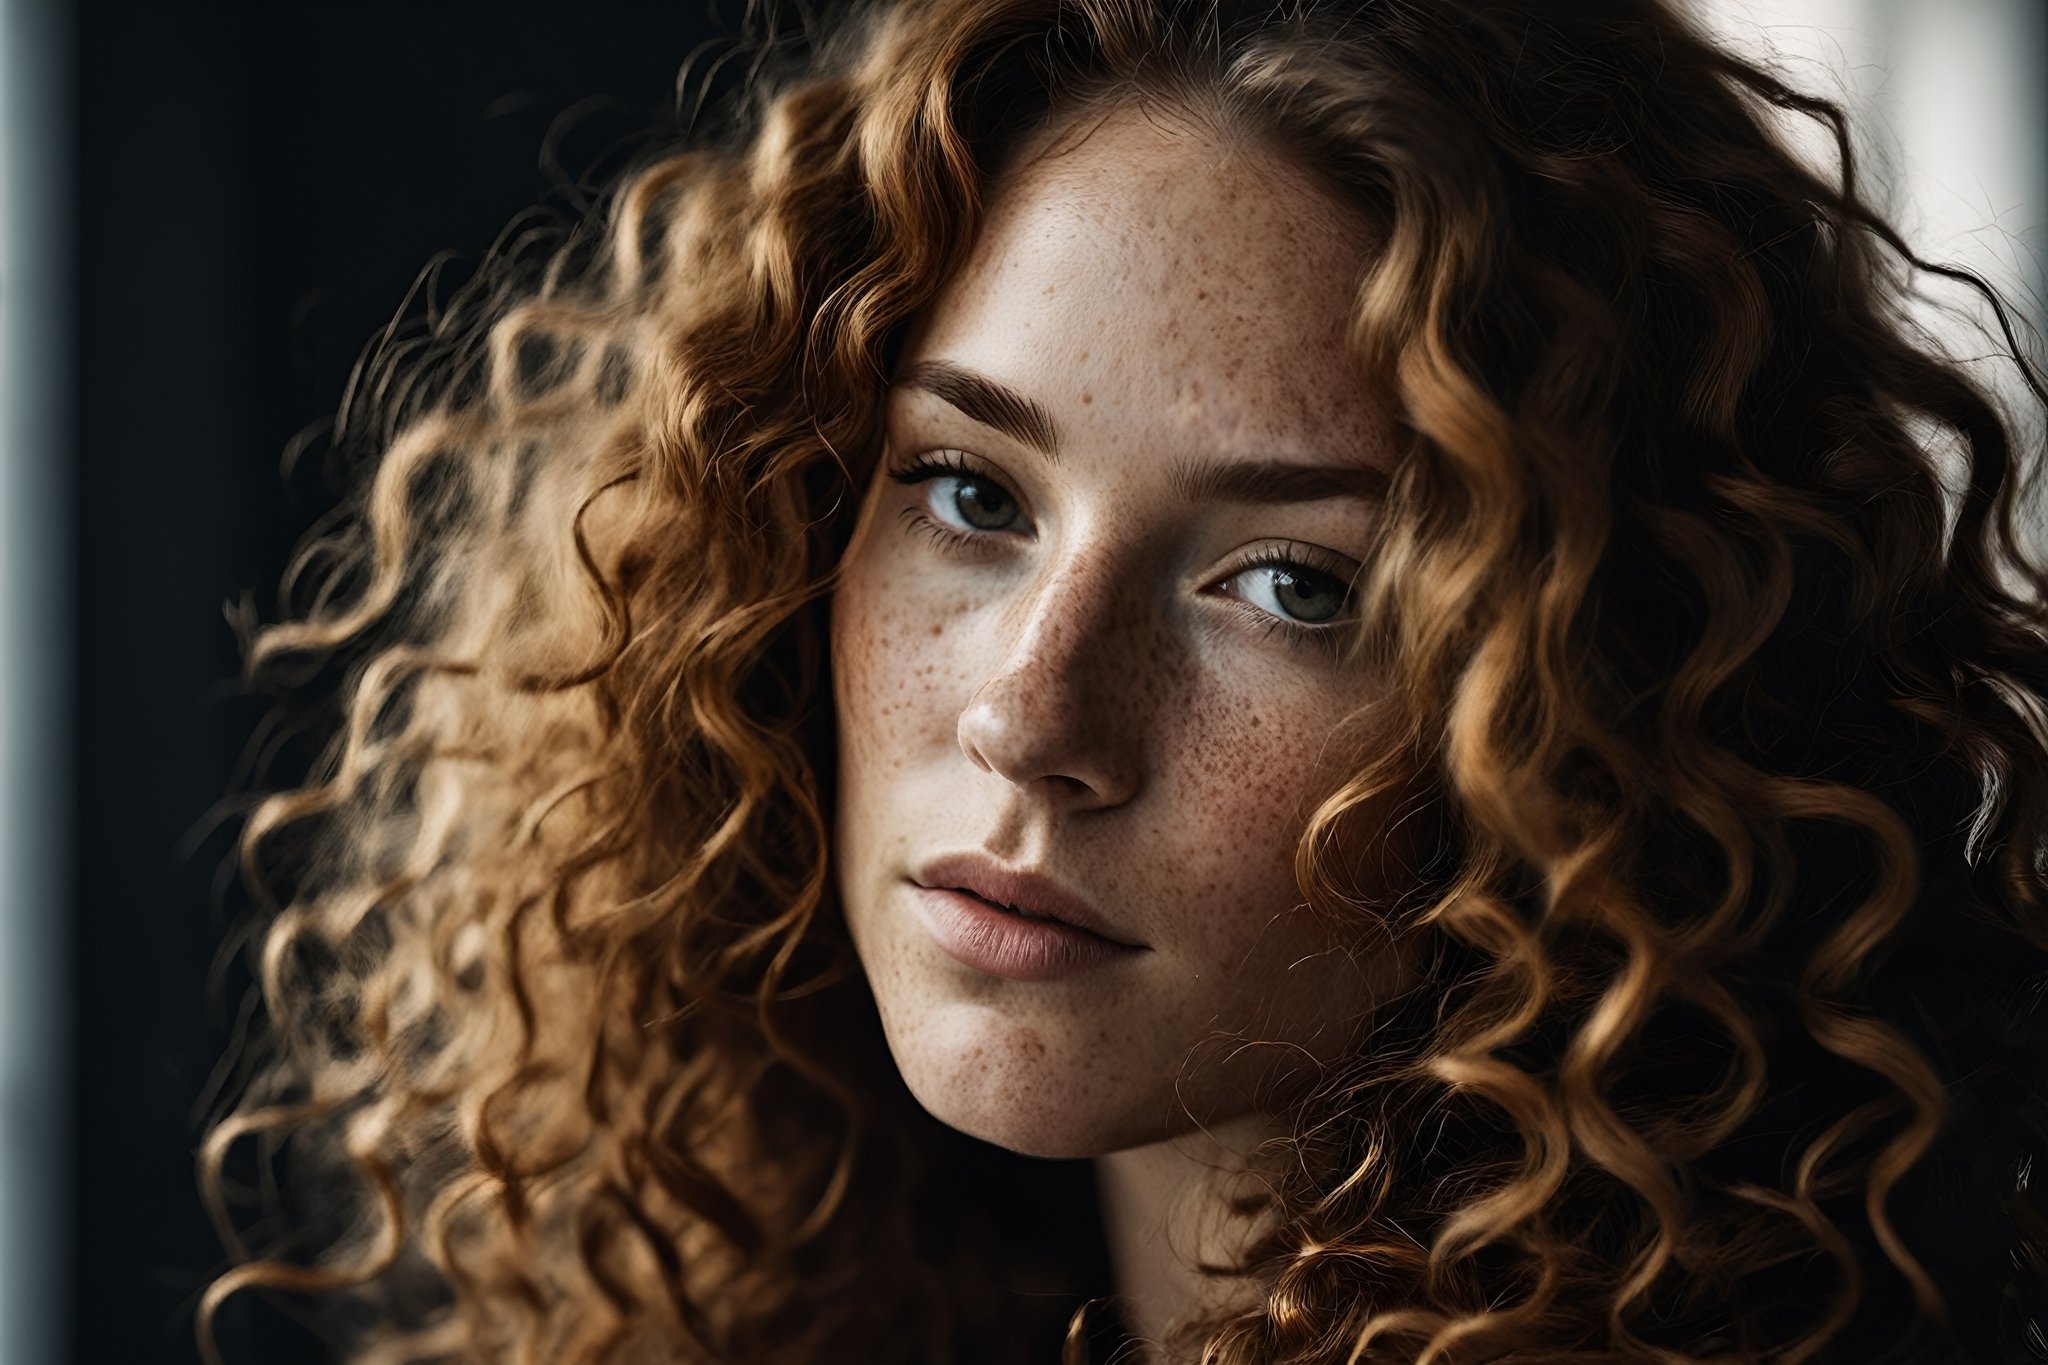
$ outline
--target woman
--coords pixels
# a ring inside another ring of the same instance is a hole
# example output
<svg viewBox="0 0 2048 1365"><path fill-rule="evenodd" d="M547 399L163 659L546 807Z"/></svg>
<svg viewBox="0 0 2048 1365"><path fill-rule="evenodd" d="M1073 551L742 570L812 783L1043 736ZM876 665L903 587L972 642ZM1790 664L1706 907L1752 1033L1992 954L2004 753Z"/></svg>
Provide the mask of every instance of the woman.
<svg viewBox="0 0 2048 1365"><path fill-rule="evenodd" d="M255 677L337 677L346 709L325 766L251 819L241 853L277 911L260 938L269 1059L206 1145L208 1190L251 1149L282 1152L296 1239L221 1278L200 1317L247 1285L316 1293L350 1357L367 1360L1142 1361L2018 1361L2043 1352L2041 1193L2048 960L2048 577L2020 542L2031 430L1902 323L1901 292L1920 264L1853 191L1786 152L1767 115L1840 116L1710 46L1655 0L1573 5L934 0L852 15L779 77L758 76L724 132L644 161L540 269L503 258L439 317L423 352L382 356L344 416L370 471L361 499L298 562L312 600L252 644Z"/></svg>

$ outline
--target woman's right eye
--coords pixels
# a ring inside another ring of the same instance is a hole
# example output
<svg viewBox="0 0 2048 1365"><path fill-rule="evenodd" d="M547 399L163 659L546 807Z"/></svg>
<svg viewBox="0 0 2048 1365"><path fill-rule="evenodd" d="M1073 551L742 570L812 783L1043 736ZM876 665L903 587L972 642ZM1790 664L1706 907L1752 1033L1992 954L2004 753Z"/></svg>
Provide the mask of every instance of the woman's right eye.
<svg viewBox="0 0 2048 1365"><path fill-rule="evenodd" d="M906 485L923 484L921 513L939 528L967 535L1026 529L1023 509L1014 495L999 481L970 467L954 452L936 452L889 474L893 480Z"/></svg>
<svg viewBox="0 0 2048 1365"><path fill-rule="evenodd" d="M1011 529L1018 519L1021 510L1013 497L997 483L978 477L949 474L929 480L927 502L934 515L957 529L973 531L995 531Z"/></svg>

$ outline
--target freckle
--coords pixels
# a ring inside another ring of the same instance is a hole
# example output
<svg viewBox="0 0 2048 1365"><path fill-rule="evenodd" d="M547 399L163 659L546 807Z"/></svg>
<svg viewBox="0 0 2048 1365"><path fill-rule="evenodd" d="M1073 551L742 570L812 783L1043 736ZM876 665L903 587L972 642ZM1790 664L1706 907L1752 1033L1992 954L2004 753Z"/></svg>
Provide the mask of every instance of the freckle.
<svg viewBox="0 0 2048 1365"><path fill-rule="evenodd" d="M1206 300L1208 296L1206 290L1198 290L1196 296L1198 300Z"/></svg>
<svg viewBox="0 0 2048 1365"><path fill-rule="evenodd" d="M929 634L933 637L937 637L941 635L943 631L943 624L935 624L930 627Z"/></svg>
<svg viewBox="0 0 2048 1365"><path fill-rule="evenodd" d="M1093 399L1092 394L1084 391L1081 397L1081 402L1085 405L1092 404Z"/></svg>

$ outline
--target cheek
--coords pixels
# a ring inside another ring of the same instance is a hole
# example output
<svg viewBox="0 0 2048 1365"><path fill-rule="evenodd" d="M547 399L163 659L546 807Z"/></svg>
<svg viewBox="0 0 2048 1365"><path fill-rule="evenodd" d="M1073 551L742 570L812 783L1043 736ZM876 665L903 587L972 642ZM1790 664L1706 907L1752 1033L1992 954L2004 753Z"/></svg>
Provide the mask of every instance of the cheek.
<svg viewBox="0 0 2048 1365"><path fill-rule="evenodd" d="M1157 903L1156 912L1184 951L1218 969L1277 927L1300 898L1292 875L1296 843L1331 776L1319 770L1323 739L1344 713L1332 698L1304 698L1296 680L1275 676L1269 689L1226 685L1247 671L1240 662L1236 672L1210 674L1211 685L1154 714L1154 793L1146 826L1120 870L1122 896Z"/></svg>
<svg viewBox="0 0 2048 1365"><path fill-rule="evenodd" d="M1401 989L1408 978L1403 953L1394 949L1379 910L1406 888L1421 850L1408 847L1421 832L1419 786L1398 784L1340 816L1335 847L1319 870L1329 889L1358 907L1332 916L1312 909L1295 879L1296 850L1315 810L1352 775L1355 739L1335 740L1364 698L1357 687L1276 686L1216 708L1206 758L1188 765L1186 808L1203 829L1203 839L1189 847L1190 903L1209 912L1191 920L1185 942L1190 955L1218 974L1232 1004L1222 1007L1270 1037L1292 1038L1319 1051L1343 1041L1330 1027L1356 1015L1370 1001Z"/></svg>
<svg viewBox="0 0 2048 1365"><path fill-rule="evenodd" d="M908 739L917 728L930 728L937 674L929 646L936 642L929 625L901 595L888 591L886 567L872 551L846 562L830 610L835 709L840 742L840 787L872 788L879 770L901 764Z"/></svg>
<svg viewBox="0 0 2048 1365"><path fill-rule="evenodd" d="M1202 732L1200 740L1187 746L1182 798L1189 813L1213 831L1236 830L1235 836L1217 840L1218 850L1244 857L1258 850L1262 866L1280 855L1279 844L1293 842L1288 835L1297 827L1312 756L1299 736L1291 733L1258 697L1234 696L1199 708L1192 719Z"/></svg>
<svg viewBox="0 0 2048 1365"><path fill-rule="evenodd" d="M858 537L843 564L831 605L831 655L836 728L838 736L836 850L849 911L856 912L875 890L868 879L923 826L918 807L929 803L932 774L958 753L957 726L963 671L954 653L961 636L940 604L915 591L920 579L903 564L899 546L870 537L864 550Z"/></svg>

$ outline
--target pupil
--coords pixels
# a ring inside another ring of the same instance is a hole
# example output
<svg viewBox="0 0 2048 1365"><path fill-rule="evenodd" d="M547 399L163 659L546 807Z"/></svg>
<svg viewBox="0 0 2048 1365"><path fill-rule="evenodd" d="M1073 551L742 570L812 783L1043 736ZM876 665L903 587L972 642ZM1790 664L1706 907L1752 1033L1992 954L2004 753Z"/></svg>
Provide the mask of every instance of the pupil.
<svg viewBox="0 0 2048 1365"><path fill-rule="evenodd" d="M1307 571L1283 571L1276 573L1274 584L1275 598L1289 614L1302 621L1318 622L1333 618L1342 605L1341 586L1327 576Z"/></svg>
<svg viewBox="0 0 2048 1365"><path fill-rule="evenodd" d="M1002 529L1014 518L1014 503L1003 491L993 486L963 481L958 486L955 495L956 507L965 521L979 529Z"/></svg>

